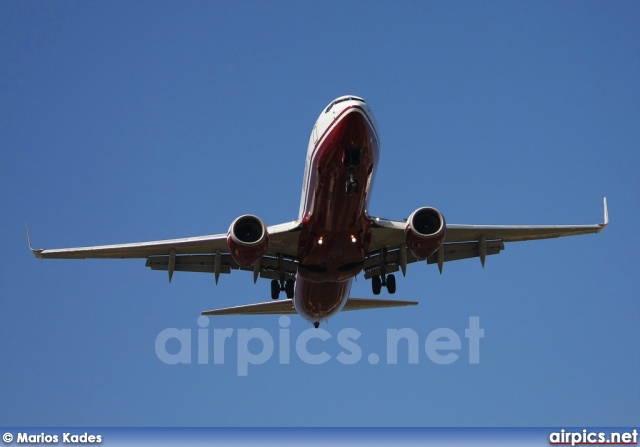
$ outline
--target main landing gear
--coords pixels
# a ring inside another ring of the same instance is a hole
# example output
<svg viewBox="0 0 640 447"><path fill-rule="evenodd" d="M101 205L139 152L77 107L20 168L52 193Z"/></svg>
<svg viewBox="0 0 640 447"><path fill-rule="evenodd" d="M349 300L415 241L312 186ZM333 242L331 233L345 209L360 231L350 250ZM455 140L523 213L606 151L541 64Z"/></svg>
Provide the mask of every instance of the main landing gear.
<svg viewBox="0 0 640 447"><path fill-rule="evenodd" d="M275 279L271 281L271 299L277 300L281 291L285 292L288 299L292 299L294 296L294 288L295 282L293 279L281 280L277 280Z"/></svg>
<svg viewBox="0 0 640 447"><path fill-rule="evenodd" d="M387 288L389 294L394 294L396 291L396 282L395 277L392 273L388 275L378 276L377 275L372 277L372 291L374 295L379 295L383 286Z"/></svg>

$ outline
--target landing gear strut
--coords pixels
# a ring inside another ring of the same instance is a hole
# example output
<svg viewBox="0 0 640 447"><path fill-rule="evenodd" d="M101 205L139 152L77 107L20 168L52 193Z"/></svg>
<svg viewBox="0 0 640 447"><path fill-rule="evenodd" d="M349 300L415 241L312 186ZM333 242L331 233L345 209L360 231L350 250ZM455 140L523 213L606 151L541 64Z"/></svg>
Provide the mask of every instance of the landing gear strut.
<svg viewBox="0 0 640 447"><path fill-rule="evenodd" d="M353 193L358 193L359 191L359 186L358 182L354 177L352 172L349 172L349 178L346 183L346 193L349 195Z"/></svg>

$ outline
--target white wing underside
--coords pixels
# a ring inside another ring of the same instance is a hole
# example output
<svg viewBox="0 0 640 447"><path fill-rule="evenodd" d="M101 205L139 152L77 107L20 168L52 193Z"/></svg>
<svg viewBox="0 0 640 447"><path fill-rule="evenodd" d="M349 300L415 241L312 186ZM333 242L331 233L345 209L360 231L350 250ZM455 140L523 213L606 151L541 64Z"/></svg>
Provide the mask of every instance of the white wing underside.
<svg viewBox="0 0 640 447"><path fill-rule="evenodd" d="M205 236L135 243L59 249L30 249L37 258L79 259L92 258L147 258L146 265L155 270L168 270L170 279L174 271L184 271L214 273L217 277L222 273L230 273L232 269L240 269L229 253L226 233ZM447 224L445 242L439 251L426 260L428 264L437 263L441 271L444 262L480 256L483 264L486 256L500 253L506 242L524 241L596 233L600 232L608 223L608 211L605 197L604 204L604 223L591 225L471 225ZM405 274L406 265L418 261L405 246L405 232L406 222L372 218L372 236L369 250L365 257L363 268L367 279L375 275L392 273L401 269ZM268 227L269 243L267 252L256 266L247 270L254 272L254 282L258 276L270 279L293 279L297 271L297 258L298 240L302 224L299 220Z"/></svg>
<svg viewBox="0 0 640 447"><path fill-rule="evenodd" d="M168 270L170 281L174 271L183 271L213 273L216 277L216 283L220 273L230 273L232 269L240 269L229 253L226 233L203 236L144 242L59 249L30 249L37 258L73 259L106 258L118 259L131 258L147 258L146 266L154 270ZM246 269L254 272L254 282L258 276L270 279L279 279L282 271L286 280L293 278L297 270L296 260L299 234L302 224L298 221L286 223L268 227L269 239L268 249L256 268Z"/></svg>
<svg viewBox="0 0 640 447"><path fill-rule="evenodd" d="M604 198L604 223L589 225L473 225L447 224L445 241L438 251L426 260L428 264L437 263L441 273L444 262L479 257L483 266L486 256L500 253L504 248L504 242L536 240L594 233L600 233L609 222L606 198ZM364 267L366 280L376 275L392 273L401 270L405 275L407 264L418 261L405 246L405 234L406 222L374 218L372 222L372 239Z"/></svg>
<svg viewBox="0 0 640 447"><path fill-rule="evenodd" d="M228 252L227 234L215 234L203 236L144 242L84 247L56 249L31 249L34 255L39 258L79 259L92 258L146 258L151 256L168 255L171 249L175 250L176 255L191 254L210 254L219 251L223 253ZM268 227L269 239L269 250L267 254L272 254L282 253L289 256L296 256L298 240L297 235L300 229L300 222L294 221L287 223Z"/></svg>

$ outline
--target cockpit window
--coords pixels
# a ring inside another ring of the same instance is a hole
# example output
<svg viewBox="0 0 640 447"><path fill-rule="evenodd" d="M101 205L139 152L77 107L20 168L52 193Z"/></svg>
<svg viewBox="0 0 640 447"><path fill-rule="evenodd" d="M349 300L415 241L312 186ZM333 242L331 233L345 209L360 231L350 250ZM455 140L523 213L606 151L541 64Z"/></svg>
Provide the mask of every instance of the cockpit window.
<svg viewBox="0 0 640 447"><path fill-rule="evenodd" d="M364 103L364 99L358 97L352 96L347 96L336 99L332 102L326 109L324 113L328 113L334 105L335 105L342 102L350 100L356 101Z"/></svg>

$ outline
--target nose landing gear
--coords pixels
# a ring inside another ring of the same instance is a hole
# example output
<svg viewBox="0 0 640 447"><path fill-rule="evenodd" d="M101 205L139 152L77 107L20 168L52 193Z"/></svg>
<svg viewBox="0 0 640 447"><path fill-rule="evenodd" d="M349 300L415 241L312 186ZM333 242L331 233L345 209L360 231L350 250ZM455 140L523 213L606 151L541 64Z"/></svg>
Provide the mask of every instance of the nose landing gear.
<svg viewBox="0 0 640 447"><path fill-rule="evenodd" d="M355 169L359 166L361 159L362 153L362 149L358 148L353 149L344 149L343 160L344 165L347 170L349 177L347 181L346 180L345 190L348 195L350 195L353 193L359 193L359 184L354 175Z"/></svg>
<svg viewBox="0 0 640 447"><path fill-rule="evenodd" d="M346 183L346 192L349 196L353 193L359 193L359 186L358 182L354 177L352 172L349 173L349 178Z"/></svg>

